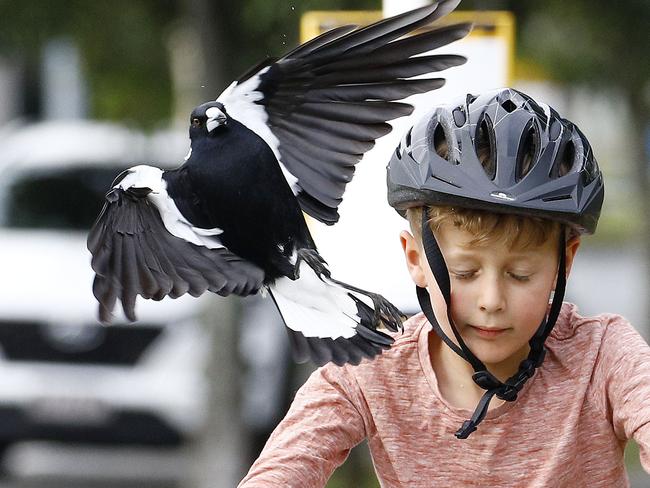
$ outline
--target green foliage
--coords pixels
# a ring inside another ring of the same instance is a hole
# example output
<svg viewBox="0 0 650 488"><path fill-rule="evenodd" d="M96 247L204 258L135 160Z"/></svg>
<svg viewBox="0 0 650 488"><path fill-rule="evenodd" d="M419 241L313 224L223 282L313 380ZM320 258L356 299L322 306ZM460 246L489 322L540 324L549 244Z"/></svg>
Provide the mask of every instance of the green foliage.
<svg viewBox="0 0 650 488"><path fill-rule="evenodd" d="M175 22L190 11L191 0L124 0L104 1L70 0L55 2L43 0L0 0L0 53L21 59L32 66L38 63L41 47L51 37L67 37L79 41L91 92L91 116L125 120L145 126L152 126L169 117L172 97L168 61L167 36ZM645 62L646 53L650 50L650 39L641 19L650 19L650 2L643 0L590 0L531 2L512 0L465 0L460 7L474 9L505 8L515 12L518 23L518 53L521 58L533 59L560 80L622 86L627 92L643 93L650 77L650 63ZM221 73L224 79L232 79L262 59L279 55L298 44L300 16L310 10L381 9L381 0L239 0L202 0L213 10L213 18L202 20L210 23L209 28L220 29L224 45Z"/></svg>
<svg viewBox="0 0 650 488"><path fill-rule="evenodd" d="M168 36L176 22L183 16L191 15L190 0L122 0L104 1L70 0L55 2L43 0L0 0L0 53L20 60L37 72L42 46L48 39L62 37L76 41L80 47L90 94L90 115L95 118L118 120L147 128L158 125L170 117L173 96L169 69ZM215 61L223 78L228 80L236 77L264 58L279 55L298 44L300 15L309 10L350 9L380 9L381 0L302 0L293 1L243 0L235 2L228 0L202 0L213 10L214 18L198 20L209 23L208 29L220 29L224 45ZM200 43L200 33L195 40Z"/></svg>
<svg viewBox="0 0 650 488"><path fill-rule="evenodd" d="M170 114L171 86L168 67L168 54L165 35L167 24L172 20L173 2L87 2L89 15L98 20L95 26L90 24L81 27L82 45L86 56L89 79L92 90L92 105L97 116L104 118L126 120L148 126L156 124L162 119L167 119ZM118 4L119 11L114 10Z"/></svg>
<svg viewBox="0 0 650 488"><path fill-rule="evenodd" d="M645 59L650 48L650 39L648 35L647 22L650 17L650 2L639 0L622 0L615 2L604 0L575 0L568 2L561 0L547 0L542 5L532 6L533 2L517 2L529 4L526 20L519 28L522 54L548 67L549 71L562 80L610 86L614 84L638 92L650 79L650 65Z"/></svg>
<svg viewBox="0 0 650 488"><path fill-rule="evenodd" d="M381 0L282 0L278 1L258 0L247 0L224 5L229 14L228 22L223 25L226 30L224 35L229 41L229 47L234 50L228 58L228 62L223 69L227 79L235 78L247 71L249 67L268 57L278 57L298 45L300 20L303 13L314 10L381 10Z"/></svg>
<svg viewBox="0 0 650 488"><path fill-rule="evenodd" d="M80 47L89 86L91 117L117 119L144 126L151 126L170 116L171 87L165 36L168 24L174 19L177 12L174 0L100 1L68 0L64 2L48 2L44 0L0 0L0 16L2 23L0 30L0 51L9 57L21 59L29 65L37 65L42 47L48 39L62 37L76 41Z"/></svg>

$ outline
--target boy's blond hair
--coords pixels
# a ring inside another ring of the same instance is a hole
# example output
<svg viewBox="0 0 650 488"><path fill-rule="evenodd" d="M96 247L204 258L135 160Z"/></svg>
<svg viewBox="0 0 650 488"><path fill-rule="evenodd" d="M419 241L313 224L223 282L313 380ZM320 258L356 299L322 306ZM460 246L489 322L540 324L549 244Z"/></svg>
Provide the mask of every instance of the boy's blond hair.
<svg viewBox="0 0 650 488"><path fill-rule="evenodd" d="M445 206L433 206L428 208L428 218L431 230L434 234L443 224L450 224L459 229L469 233L474 237L467 245L474 246L483 246L495 242L502 242L512 250L523 250L542 245L550 239L555 239L559 234L562 223L540 218L503 213L497 213L484 210ZM414 235L421 243L421 220L424 207L407 208L406 215Z"/></svg>

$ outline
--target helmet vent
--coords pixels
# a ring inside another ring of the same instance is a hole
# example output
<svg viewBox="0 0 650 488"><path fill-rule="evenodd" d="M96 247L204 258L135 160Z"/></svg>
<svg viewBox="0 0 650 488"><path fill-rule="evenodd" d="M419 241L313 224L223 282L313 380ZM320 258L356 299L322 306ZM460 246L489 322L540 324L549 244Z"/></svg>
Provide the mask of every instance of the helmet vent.
<svg viewBox="0 0 650 488"><path fill-rule="evenodd" d="M552 120L549 131L549 138L551 141L555 141L557 139L561 132L561 124L556 120Z"/></svg>
<svg viewBox="0 0 650 488"><path fill-rule="evenodd" d="M433 134L433 143L434 149L437 155L446 160L449 161L450 152L449 149L449 144L442 125L438 123L435 128Z"/></svg>
<svg viewBox="0 0 650 488"><path fill-rule="evenodd" d="M541 198L545 202L552 202L557 201L568 200L572 198L570 194L563 194L565 195L560 195L549 197Z"/></svg>
<svg viewBox="0 0 650 488"><path fill-rule="evenodd" d="M509 99L508 99L500 103L504 110L505 110L509 113L513 112L517 107L513 101Z"/></svg>
<svg viewBox="0 0 650 488"><path fill-rule="evenodd" d="M562 151L560 156L557 160L554 166L552 171L551 176L557 178L564 176L570 172L573 167L575 159L576 153L575 146L573 141L568 141L565 145Z"/></svg>
<svg viewBox="0 0 650 488"><path fill-rule="evenodd" d="M461 127L465 124L466 120L466 117L465 112L463 107L456 107L458 108L454 109L452 114L453 116L454 121L457 127Z"/></svg>
<svg viewBox="0 0 650 488"><path fill-rule="evenodd" d="M519 181L525 177L530 171L537 156L539 143L536 131L534 125L530 124L524 134L523 139L520 143L517 156L516 165L516 181Z"/></svg>
<svg viewBox="0 0 650 488"><path fill-rule="evenodd" d="M494 180L496 173L496 156L494 138L491 121L487 115L484 115L478 127L475 139L475 148L477 156L486 174L490 180Z"/></svg>

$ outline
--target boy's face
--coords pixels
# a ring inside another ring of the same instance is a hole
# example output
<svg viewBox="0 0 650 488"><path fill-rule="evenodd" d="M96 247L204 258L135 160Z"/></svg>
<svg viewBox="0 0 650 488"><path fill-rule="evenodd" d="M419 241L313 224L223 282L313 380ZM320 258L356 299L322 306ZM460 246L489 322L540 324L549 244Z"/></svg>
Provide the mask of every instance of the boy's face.
<svg viewBox="0 0 650 488"><path fill-rule="evenodd" d="M517 365L528 354L528 342L539 326L547 311L550 293L555 286L558 262L558 242L556 238L550 239L540 246L523 249L512 249L503 243L495 241L485 245L470 246L473 235L444 222L435 234L449 270L451 283L451 315L457 328L467 345L480 360L496 369L516 369ZM409 233L404 231L401 236L410 273L415 283L428 289L437 319L449 337L454 338L446 317L446 305L431 271L420 243ZM566 243L567 274L579 245L579 237Z"/></svg>

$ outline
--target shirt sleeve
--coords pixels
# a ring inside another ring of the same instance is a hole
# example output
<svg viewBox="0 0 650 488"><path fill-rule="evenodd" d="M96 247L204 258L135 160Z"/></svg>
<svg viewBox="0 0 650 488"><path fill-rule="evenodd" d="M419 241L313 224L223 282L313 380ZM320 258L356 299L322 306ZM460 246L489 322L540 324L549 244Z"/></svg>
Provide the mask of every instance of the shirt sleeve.
<svg viewBox="0 0 650 488"><path fill-rule="evenodd" d="M364 439L365 433L363 417L353 403L352 399L355 395L356 382L345 373L345 367L341 368L332 365L328 365L315 371L299 390L287 414L271 435L260 456L237 488L298 487L302 488L323 487L335 469L344 462L352 448Z"/></svg>
<svg viewBox="0 0 650 488"><path fill-rule="evenodd" d="M604 385L608 405L616 435L622 439L634 439L639 446L641 463L645 471L650 473L650 347L640 335L629 323L620 318L609 323L603 342L600 361L606 380Z"/></svg>

